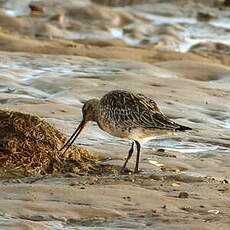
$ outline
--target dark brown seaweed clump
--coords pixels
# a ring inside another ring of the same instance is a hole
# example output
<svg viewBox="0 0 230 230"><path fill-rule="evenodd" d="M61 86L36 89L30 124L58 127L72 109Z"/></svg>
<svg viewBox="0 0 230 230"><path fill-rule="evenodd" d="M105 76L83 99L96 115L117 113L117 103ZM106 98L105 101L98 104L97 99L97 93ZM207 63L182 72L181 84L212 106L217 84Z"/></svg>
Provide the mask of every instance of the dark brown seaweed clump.
<svg viewBox="0 0 230 230"><path fill-rule="evenodd" d="M95 164L99 159L98 157L92 154L83 147L72 145L65 155L58 150L65 144L66 139L62 133L45 121L36 116L19 112L3 110L0 110L0 168L4 170L5 173L15 172L20 173L25 176L29 176L73 172L81 174L85 174L89 172L93 172L95 169Z"/></svg>

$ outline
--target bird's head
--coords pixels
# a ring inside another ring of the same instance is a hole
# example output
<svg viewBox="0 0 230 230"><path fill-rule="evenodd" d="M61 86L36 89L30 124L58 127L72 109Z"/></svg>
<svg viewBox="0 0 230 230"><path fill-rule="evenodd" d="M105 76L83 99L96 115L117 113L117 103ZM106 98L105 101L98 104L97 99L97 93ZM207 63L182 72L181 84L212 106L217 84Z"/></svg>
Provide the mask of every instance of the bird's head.
<svg viewBox="0 0 230 230"><path fill-rule="evenodd" d="M90 121L97 121L97 112L99 101L98 99L92 99L87 101L86 101L83 106L82 110L83 118L76 130L74 132L64 145L60 150L60 151L64 149L65 148L64 154L66 152L73 143L75 140L79 135L84 128L89 122Z"/></svg>
<svg viewBox="0 0 230 230"><path fill-rule="evenodd" d="M87 122L90 121L97 121L97 113L99 100L97 99L93 99L86 101L83 106L82 111L83 117L83 121Z"/></svg>

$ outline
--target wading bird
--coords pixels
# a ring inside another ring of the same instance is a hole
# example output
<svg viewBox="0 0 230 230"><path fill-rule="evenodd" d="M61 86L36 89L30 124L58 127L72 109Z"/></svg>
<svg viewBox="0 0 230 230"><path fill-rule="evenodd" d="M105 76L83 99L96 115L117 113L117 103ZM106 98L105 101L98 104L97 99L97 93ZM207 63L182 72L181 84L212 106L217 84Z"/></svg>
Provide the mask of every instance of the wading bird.
<svg viewBox="0 0 230 230"><path fill-rule="evenodd" d="M97 122L99 127L106 132L114 136L131 140L132 142L131 147L129 150L128 155L124 163L122 170L124 170L134 151L134 144L136 144L137 154L136 159L136 163L134 171L136 174L139 170L139 162L141 146L139 142L144 142L158 136L176 133L178 131L182 131L191 130L191 128L178 124L171 120L161 112L158 106L154 100L141 94L137 94L122 90L116 90L108 92L100 100L96 99L92 99L85 102L82 109L83 119L76 130L60 150L65 149L65 153L73 143L85 126L91 121Z"/></svg>

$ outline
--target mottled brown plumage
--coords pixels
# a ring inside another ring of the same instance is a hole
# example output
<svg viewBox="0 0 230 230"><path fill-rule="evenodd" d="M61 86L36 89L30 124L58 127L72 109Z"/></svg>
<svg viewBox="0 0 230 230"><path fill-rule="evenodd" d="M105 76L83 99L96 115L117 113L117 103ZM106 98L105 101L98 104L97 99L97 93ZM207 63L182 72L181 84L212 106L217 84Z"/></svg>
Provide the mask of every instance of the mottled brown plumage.
<svg viewBox="0 0 230 230"><path fill-rule="evenodd" d="M129 139L133 141L123 168L124 169L133 152L134 144L136 142L137 150L137 157L136 161L135 172L138 172L140 148L139 142L146 141L160 135L172 134L178 131L192 130L191 128L184 126L178 124L166 117L160 110L156 102L142 94L137 94L122 90L116 90L108 92L100 100L96 99L91 99L85 103L82 109L83 119L79 126L61 150L66 147L66 152L69 147L72 144L86 124L90 121L95 121L101 129L110 134L117 137Z"/></svg>

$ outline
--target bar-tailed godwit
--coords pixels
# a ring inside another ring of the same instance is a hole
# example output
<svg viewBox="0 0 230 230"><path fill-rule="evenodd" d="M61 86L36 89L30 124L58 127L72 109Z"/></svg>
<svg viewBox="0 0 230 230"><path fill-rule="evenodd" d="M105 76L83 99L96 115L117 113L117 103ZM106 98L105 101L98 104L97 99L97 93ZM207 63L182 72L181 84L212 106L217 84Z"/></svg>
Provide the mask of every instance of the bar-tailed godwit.
<svg viewBox="0 0 230 230"><path fill-rule="evenodd" d="M176 133L178 131L182 131L191 130L191 128L178 124L171 120L162 113L154 100L141 94L137 94L122 90L116 90L108 92L100 100L96 99L92 99L85 102L83 108L82 107L83 118L77 129L75 131L65 144L60 150L66 148L65 153L73 143L85 126L91 121L97 122L99 127L106 132L114 136L131 140L132 144L127 157L124 163L122 170L124 170L134 151L134 144L136 144L137 152L136 163L134 171L136 174L139 170L139 164L140 150L141 146L139 142L144 142L154 138L154 137L164 135Z"/></svg>

